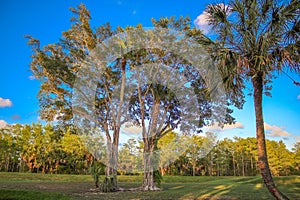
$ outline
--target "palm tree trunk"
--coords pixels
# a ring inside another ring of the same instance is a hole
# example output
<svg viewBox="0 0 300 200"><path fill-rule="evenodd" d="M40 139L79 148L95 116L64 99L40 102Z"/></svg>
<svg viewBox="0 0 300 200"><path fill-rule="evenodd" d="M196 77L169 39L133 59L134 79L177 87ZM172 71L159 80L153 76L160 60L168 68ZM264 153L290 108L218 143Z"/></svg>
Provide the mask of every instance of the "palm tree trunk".
<svg viewBox="0 0 300 200"><path fill-rule="evenodd" d="M254 90L254 106L255 108L256 126L257 145L258 151L258 167L259 167L262 178L266 186L269 191L276 199L281 200L287 200L288 198L282 193L279 190L276 186L273 180L270 170L268 162L268 161L265 138L264 123L262 107L262 103L263 81L263 77L261 74L257 74L256 76L252 78L252 82Z"/></svg>

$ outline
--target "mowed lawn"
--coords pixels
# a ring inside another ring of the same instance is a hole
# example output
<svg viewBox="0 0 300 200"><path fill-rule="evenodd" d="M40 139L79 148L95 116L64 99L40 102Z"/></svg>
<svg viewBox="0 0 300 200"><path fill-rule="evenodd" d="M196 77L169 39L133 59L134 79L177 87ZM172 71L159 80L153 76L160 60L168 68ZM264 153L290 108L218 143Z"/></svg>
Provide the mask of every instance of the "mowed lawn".
<svg viewBox="0 0 300 200"><path fill-rule="evenodd" d="M263 199L272 199L262 182L260 177L203 177L199 176L195 177L185 176L167 176L163 177L162 187L162 191L149 192L131 191L108 193L100 193L93 185L93 180L91 176L87 175L61 175L41 174L19 173L0 173L0 199L29 199L105 199L114 199L118 200L133 199L215 199L241 199L239 200L250 199L256 200ZM286 177L275 177L276 182L280 189L291 199L300 199L300 176L288 176ZM141 185L142 176L119 176L119 183L121 187L137 187Z"/></svg>

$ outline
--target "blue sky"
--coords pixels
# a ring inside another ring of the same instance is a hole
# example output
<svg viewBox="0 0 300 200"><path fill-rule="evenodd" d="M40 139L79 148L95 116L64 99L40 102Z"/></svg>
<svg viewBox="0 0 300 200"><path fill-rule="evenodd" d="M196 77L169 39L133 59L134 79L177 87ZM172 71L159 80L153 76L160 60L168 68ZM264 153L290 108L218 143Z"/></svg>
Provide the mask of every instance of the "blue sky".
<svg viewBox="0 0 300 200"><path fill-rule="evenodd" d="M29 123L38 121L38 104L36 96L39 89L39 81L30 79L31 74L29 68L31 50L26 44L26 40L23 36L29 34L39 39L42 45L57 42L63 31L67 30L70 26L69 18L72 16L69 7L74 7L82 1L73 0L43 0L45 1L31 0L26 1L18 0L2 0L0 8L0 25L1 29L0 34L0 86L0 122L9 124L18 123ZM151 27L151 18L158 18L162 16L189 16L192 20L199 19L205 7L210 1L174 1L169 0L161 1L145 1L139 0L133 1L117 0L107 1L109 0L96 1L88 0L84 2L91 13L92 19L91 23L94 28L109 21L113 27L131 25L136 25L141 22L144 27ZM296 140L300 141L300 87L295 86L286 75L281 75L274 80L272 93L273 97L264 97L264 113L268 138L278 140L284 140L290 147ZM235 126L225 127L226 130L220 131L220 137L231 136L250 137L255 137L255 123L252 97L247 96L245 105L243 110L235 110L234 115L238 123ZM300 76L295 74L289 74L295 79L299 81Z"/></svg>

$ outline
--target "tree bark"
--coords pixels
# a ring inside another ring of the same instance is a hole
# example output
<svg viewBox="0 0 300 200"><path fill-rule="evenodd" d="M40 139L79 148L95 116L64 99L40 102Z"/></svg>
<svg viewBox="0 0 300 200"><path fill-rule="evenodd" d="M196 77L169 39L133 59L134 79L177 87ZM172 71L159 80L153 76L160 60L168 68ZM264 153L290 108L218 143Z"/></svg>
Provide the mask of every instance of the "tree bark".
<svg viewBox="0 0 300 200"><path fill-rule="evenodd" d="M105 173L105 178L102 184L102 188L101 189L102 192L111 192L116 191L118 190L117 173L117 165L118 159L117 161L118 153L117 148L115 144L111 143L112 142L108 140L107 142L108 154L108 165L106 166Z"/></svg>
<svg viewBox="0 0 300 200"><path fill-rule="evenodd" d="M154 176L154 172L155 158L154 153L155 145L154 141L150 141L147 146L145 143L144 147L144 151L143 155L144 159L144 174L143 181L142 190L149 191L159 190L161 189L157 187L155 183Z"/></svg>
<svg viewBox="0 0 300 200"><path fill-rule="evenodd" d="M255 109L256 125L257 146L258 150L258 167L259 167L262 178L266 186L269 191L276 199L281 200L286 200L289 198L279 191L279 190L276 186L272 177L269 166L268 161L266 146L265 138L264 123L263 115L262 102L263 82L263 78L262 74L257 74L256 76L252 78L252 83L254 90L254 105Z"/></svg>
<svg viewBox="0 0 300 200"><path fill-rule="evenodd" d="M144 159L144 171L143 184L142 186L143 190L153 190L154 186L155 188L154 177L153 170L152 159L152 155L150 154L154 153L151 151L151 145L144 145L144 151L143 155Z"/></svg>
<svg viewBox="0 0 300 200"><path fill-rule="evenodd" d="M159 190L161 189L157 187L155 183L154 176L154 168L158 168L158 161L154 154L156 153L154 151L157 146L157 141L156 141L158 137L157 128L159 109L159 101L155 100L154 104L152 109L153 109L151 116L151 122L149 126L150 133L149 135L144 132L143 136L144 146L143 156L144 158L144 174L142 188L144 190L151 190L151 191L155 190Z"/></svg>

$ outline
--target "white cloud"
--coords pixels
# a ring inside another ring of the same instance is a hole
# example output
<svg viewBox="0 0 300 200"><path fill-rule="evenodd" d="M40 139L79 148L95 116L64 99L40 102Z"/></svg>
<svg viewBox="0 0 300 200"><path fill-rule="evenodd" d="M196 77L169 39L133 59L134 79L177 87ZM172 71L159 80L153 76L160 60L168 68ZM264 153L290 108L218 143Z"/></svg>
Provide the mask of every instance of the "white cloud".
<svg viewBox="0 0 300 200"><path fill-rule="evenodd" d="M204 11L199 15L198 15L196 19L194 21L195 26L199 29L203 31L204 34L207 34L209 32L210 28L210 26L208 22L209 15L210 14ZM222 8L226 7L224 8L229 11L226 13L229 14L230 14L230 9L228 9L229 7L229 6L222 3L221 4L217 4L217 5L222 7Z"/></svg>
<svg viewBox="0 0 300 200"><path fill-rule="evenodd" d="M234 129L243 129L244 127L244 126L241 122L237 122L234 124L228 125L226 124L223 128L223 130Z"/></svg>
<svg viewBox="0 0 300 200"><path fill-rule="evenodd" d="M300 93L297 97L298 100L300 100Z"/></svg>
<svg viewBox="0 0 300 200"><path fill-rule="evenodd" d="M136 135L141 134L142 130L142 128L141 127L129 124L124 125L126 126L122 126L121 130L124 134L129 135Z"/></svg>
<svg viewBox="0 0 300 200"><path fill-rule="evenodd" d="M194 21L195 26L199 29L203 31L204 34L207 34L210 28L208 22L208 18L209 14L208 13L204 11L203 13L198 16L197 17Z"/></svg>
<svg viewBox="0 0 300 200"><path fill-rule="evenodd" d="M31 80L35 80L35 77L31 75L31 76L28 77L30 81Z"/></svg>
<svg viewBox="0 0 300 200"><path fill-rule="evenodd" d="M4 128L7 124L7 122L3 120L0 120L0 128Z"/></svg>
<svg viewBox="0 0 300 200"><path fill-rule="evenodd" d="M264 123L265 131L266 129L267 136L274 137L280 137L287 136L291 136L290 132L289 134L285 129L284 131L284 127L279 127L275 125L270 125L266 123Z"/></svg>
<svg viewBox="0 0 300 200"><path fill-rule="evenodd" d="M237 122L235 123L230 125L228 124L224 125L224 126L222 129L221 127L217 125L208 126L204 127L210 130L208 131L222 131L226 130L239 129L243 129L244 127L244 126L241 122Z"/></svg>
<svg viewBox="0 0 300 200"><path fill-rule="evenodd" d="M11 107L12 105L12 103L10 99L4 99L0 97L0 107Z"/></svg>

